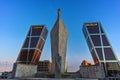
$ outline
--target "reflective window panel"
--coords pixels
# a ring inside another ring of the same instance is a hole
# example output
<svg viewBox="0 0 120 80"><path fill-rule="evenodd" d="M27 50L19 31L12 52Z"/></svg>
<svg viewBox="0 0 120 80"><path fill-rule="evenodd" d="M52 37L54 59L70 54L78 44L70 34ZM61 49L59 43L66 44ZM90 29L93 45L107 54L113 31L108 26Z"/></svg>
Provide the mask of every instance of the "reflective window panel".
<svg viewBox="0 0 120 80"><path fill-rule="evenodd" d="M101 46L100 35L91 35L91 36L94 46Z"/></svg>
<svg viewBox="0 0 120 80"><path fill-rule="evenodd" d="M95 33L99 33L99 27L97 26L87 26L88 32L91 34Z"/></svg>
<svg viewBox="0 0 120 80"><path fill-rule="evenodd" d="M45 41L46 39L46 37L48 32L46 28L45 28L42 35L44 39Z"/></svg>
<svg viewBox="0 0 120 80"><path fill-rule="evenodd" d="M88 37L87 42L88 46L90 50L92 49L92 45L89 38Z"/></svg>
<svg viewBox="0 0 120 80"><path fill-rule="evenodd" d="M30 48L35 48L37 45L39 38L40 37L32 37L31 39Z"/></svg>
<svg viewBox="0 0 120 80"><path fill-rule="evenodd" d="M104 48L105 59L108 60L116 60L112 50L111 48Z"/></svg>
<svg viewBox="0 0 120 80"><path fill-rule="evenodd" d="M102 48L96 48L96 50L100 60L103 60Z"/></svg>
<svg viewBox="0 0 120 80"><path fill-rule="evenodd" d="M28 48L29 42L29 37L27 37L23 46L23 48Z"/></svg>
<svg viewBox="0 0 120 80"><path fill-rule="evenodd" d="M34 49L30 49L32 50L29 50L28 62L31 62L34 55L35 50Z"/></svg>
<svg viewBox="0 0 120 80"><path fill-rule="evenodd" d="M92 50L92 53L91 51L93 59L95 64L99 64L99 62L96 55L94 50Z"/></svg>
<svg viewBox="0 0 120 80"><path fill-rule="evenodd" d="M110 46L110 45L105 35L102 35L102 38L103 46Z"/></svg>
<svg viewBox="0 0 120 80"><path fill-rule="evenodd" d="M25 61L27 61L28 51L26 48L25 50L23 50L21 51L19 59L21 59L19 61L27 62Z"/></svg>
<svg viewBox="0 0 120 80"><path fill-rule="evenodd" d="M45 40L41 39L38 45L38 49L40 49L42 51L44 43L44 41Z"/></svg>
<svg viewBox="0 0 120 80"><path fill-rule="evenodd" d="M40 36L41 33L43 28L41 25L41 27L39 26L35 26L33 27L32 28L32 36Z"/></svg>

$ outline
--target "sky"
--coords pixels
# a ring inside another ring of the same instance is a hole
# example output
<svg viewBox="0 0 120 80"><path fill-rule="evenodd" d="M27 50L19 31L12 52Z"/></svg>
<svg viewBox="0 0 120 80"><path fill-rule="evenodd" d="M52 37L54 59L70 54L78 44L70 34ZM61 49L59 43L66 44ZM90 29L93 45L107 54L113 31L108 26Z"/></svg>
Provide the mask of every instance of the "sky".
<svg viewBox="0 0 120 80"><path fill-rule="evenodd" d="M25 38L28 31L31 25L38 25L45 24L49 32L41 55L40 60L51 60L51 52L50 33L51 29L52 29L57 18L57 9L60 8L61 10L61 17L64 24L68 32L68 42L67 46L66 59L68 63L68 71L76 71L78 70L80 65L83 60L86 60L93 63L93 61L90 53L85 39L82 30L83 24L86 22L101 22L101 23L106 34L114 50L114 51L120 61L120 11L120 0L0 0L0 72L4 71L8 71L12 70L12 65L16 60L17 58Z"/></svg>

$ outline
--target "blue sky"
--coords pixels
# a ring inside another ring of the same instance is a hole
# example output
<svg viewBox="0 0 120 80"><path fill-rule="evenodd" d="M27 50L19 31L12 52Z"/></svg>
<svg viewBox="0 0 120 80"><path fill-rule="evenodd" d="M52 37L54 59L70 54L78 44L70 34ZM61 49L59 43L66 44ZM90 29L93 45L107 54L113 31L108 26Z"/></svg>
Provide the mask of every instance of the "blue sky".
<svg viewBox="0 0 120 80"><path fill-rule="evenodd" d="M26 34L31 25L44 24L45 24L49 32L47 38L46 43L45 43L41 58L40 60L47 60L45 59L51 60L51 56L50 37L50 32L57 18L57 9L60 8L61 10L61 16L64 23L68 32L68 38L67 57L68 67L69 71L76 71L83 60L85 59L91 62L92 62L92 58L88 48L82 31L82 27L83 23L88 22L97 22L95 21L101 22L102 25L113 48L115 52L119 59L120 59L120 23L120 0L0 0L0 69L5 69L4 65L5 66L9 61L10 63L15 62L15 61L18 56L20 50L26 36ZM6 69L10 69L12 68L6 67Z"/></svg>

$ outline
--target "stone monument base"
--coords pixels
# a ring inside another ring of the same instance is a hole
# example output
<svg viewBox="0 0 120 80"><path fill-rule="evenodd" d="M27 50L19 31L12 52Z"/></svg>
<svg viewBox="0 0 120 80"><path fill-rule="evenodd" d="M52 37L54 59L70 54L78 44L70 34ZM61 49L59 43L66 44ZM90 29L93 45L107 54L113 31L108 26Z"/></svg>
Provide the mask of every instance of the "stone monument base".
<svg viewBox="0 0 120 80"><path fill-rule="evenodd" d="M16 78L27 77L33 77L36 72L37 74L37 65L25 64L18 63L14 63L13 69L12 78Z"/></svg>
<svg viewBox="0 0 120 80"><path fill-rule="evenodd" d="M105 78L105 76L104 69L102 65L92 65L90 66L80 66L80 74L81 74L83 78Z"/></svg>

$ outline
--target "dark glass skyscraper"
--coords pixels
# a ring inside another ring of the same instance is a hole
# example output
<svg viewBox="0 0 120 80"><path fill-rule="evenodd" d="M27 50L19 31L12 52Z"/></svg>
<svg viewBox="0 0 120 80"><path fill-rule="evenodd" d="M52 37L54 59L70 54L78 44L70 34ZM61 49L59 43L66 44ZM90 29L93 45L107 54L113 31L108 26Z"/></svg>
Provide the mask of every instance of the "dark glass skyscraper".
<svg viewBox="0 0 120 80"><path fill-rule="evenodd" d="M40 56L42 52L43 47L47 36L48 31L46 27L43 25L34 25L30 27L30 30L29 30L23 45L20 51L19 55L17 59L17 63L30 64L37 64L39 61Z"/></svg>
<svg viewBox="0 0 120 80"><path fill-rule="evenodd" d="M96 22L92 23L85 23L83 26L83 32L85 36L85 38L87 42L88 46L93 58L95 64L103 64L104 68L106 72L106 74L108 74L112 72L113 71L119 71L120 69L119 62L116 56L110 43L108 40L108 38L107 38L105 33L100 23Z"/></svg>

